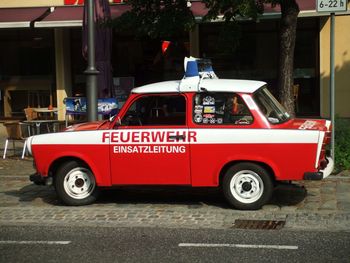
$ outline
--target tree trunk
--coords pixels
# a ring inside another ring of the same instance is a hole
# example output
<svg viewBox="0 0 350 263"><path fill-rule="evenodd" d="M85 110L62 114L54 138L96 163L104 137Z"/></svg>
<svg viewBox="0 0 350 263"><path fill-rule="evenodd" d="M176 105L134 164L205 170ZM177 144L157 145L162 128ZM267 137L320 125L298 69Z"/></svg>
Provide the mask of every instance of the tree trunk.
<svg viewBox="0 0 350 263"><path fill-rule="evenodd" d="M291 115L293 118L295 115L295 107L293 93L293 85L294 51L296 35L297 22L297 18L299 11L298 5L295 0L281 0L280 3L282 15L281 19L280 46L279 71L279 80L278 82L279 98L281 102L286 109Z"/></svg>

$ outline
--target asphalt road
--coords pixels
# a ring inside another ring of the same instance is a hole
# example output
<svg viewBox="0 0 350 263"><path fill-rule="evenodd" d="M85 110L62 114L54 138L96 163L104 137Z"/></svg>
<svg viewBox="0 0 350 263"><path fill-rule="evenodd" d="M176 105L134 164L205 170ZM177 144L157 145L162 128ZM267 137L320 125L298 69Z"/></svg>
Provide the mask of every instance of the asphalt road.
<svg viewBox="0 0 350 263"><path fill-rule="evenodd" d="M0 262L350 262L350 232L320 232L273 230L263 230L255 231L249 230L177 229L155 228L122 228L100 227L63 227L53 226L49 227L33 226L0 226Z"/></svg>

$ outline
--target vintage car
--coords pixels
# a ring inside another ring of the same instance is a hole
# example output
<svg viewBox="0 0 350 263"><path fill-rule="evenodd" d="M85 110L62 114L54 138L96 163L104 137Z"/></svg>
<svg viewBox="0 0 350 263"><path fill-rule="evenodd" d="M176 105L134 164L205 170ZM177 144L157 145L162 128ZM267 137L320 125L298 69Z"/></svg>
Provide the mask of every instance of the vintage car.
<svg viewBox="0 0 350 263"><path fill-rule="evenodd" d="M60 199L67 205L86 205L95 201L101 188L116 186L145 185L171 185L201 187L221 187L225 197L234 208L247 210L258 209L269 201L273 193L274 188L279 181L310 180L319 180L328 176L333 170L333 160L326 155L326 148L331 136L331 121L320 119L292 119L269 91L266 83L259 81L219 79L212 73L198 73L197 61L189 59L186 65L186 72L184 78L178 81L168 81L142 86L134 89L118 114L108 120L77 124L69 127L64 132L31 136L27 141L28 152L33 156L36 173L30 176L30 180L38 184L53 184Z"/></svg>

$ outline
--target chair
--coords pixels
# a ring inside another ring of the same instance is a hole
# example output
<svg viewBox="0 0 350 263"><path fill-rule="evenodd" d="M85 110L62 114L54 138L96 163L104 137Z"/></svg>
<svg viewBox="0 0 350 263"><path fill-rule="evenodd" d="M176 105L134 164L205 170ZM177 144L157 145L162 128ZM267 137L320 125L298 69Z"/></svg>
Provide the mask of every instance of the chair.
<svg viewBox="0 0 350 263"><path fill-rule="evenodd" d="M25 154L26 148L26 138L29 137L25 133L25 131L29 132L28 131L24 126L28 126L26 124L18 122L5 122L4 125L5 126L7 131L7 135L8 135L6 140L4 149L3 158L4 159L6 158L6 154L8 149L8 145L10 141L12 141L14 154L15 154L15 143L18 142L23 142L24 144L21 158L23 159Z"/></svg>
<svg viewBox="0 0 350 263"><path fill-rule="evenodd" d="M32 109L34 108L27 107L29 108L25 108L24 110L26 118L29 121L34 120L38 118L37 113Z"/></svg>
<svg viewBox="0 0 350 263"><path fill-rule="evenodd" d="M27 121L30 121L38 119L37 113L32 109L34 108L28 107L24 109L24 111L26 118ZM28 134L29 136L33 134L35 134L35 127L31 126L33 125L28 124Z"/></svg>
<svg viewBox="0 0 350 263"><path fill-rule="evenodd" d="M29 136L36 134L40 134L40 131L41 123L35 121L39 119L38 117L38 113L32 109L34 108L28 107L24 109L26 119L28 123L24 123L27 124L28 133L28 137ZM47 132L51 132L48 122L46 125ZM33 120L33 123L29 123L32 122ZM36 131L38 132L35 132Z"/></svg>

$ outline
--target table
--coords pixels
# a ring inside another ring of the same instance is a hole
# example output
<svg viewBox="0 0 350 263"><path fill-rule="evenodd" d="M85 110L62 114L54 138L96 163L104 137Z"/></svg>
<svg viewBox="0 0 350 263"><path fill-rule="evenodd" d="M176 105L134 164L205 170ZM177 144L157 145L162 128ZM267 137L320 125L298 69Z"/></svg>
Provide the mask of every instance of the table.
<svg viewBox="0 0 350 263"><path fill-rule="evenodd" d="M51 109L45 108L33 108L34 111L38 113L51 113L59 111L57 110L59 109L55 107Z"/></svg>
<svg viewBox="0 0 350 263"><path fill-rule="evenodd" d="M36 129L36 134L40 134L40 129L42 124L46 124L46 125L48 132L51 132L50 127L49 125L52 124L52 132L57 132L57 131L54 124L59 123L62 121L54 120L27 120L22 122L25 123L31 126L34 125ZM31 136L31 133L30 134Z"/></svg>
<svg viewBox="0 0 350 263"><path fill-rule="evenodd" d="M54 107L55 108L50 109L46 107L47 108L33 108L33 111L39 114L50 114L54 113L58 111L58 108Z"/></svg>

